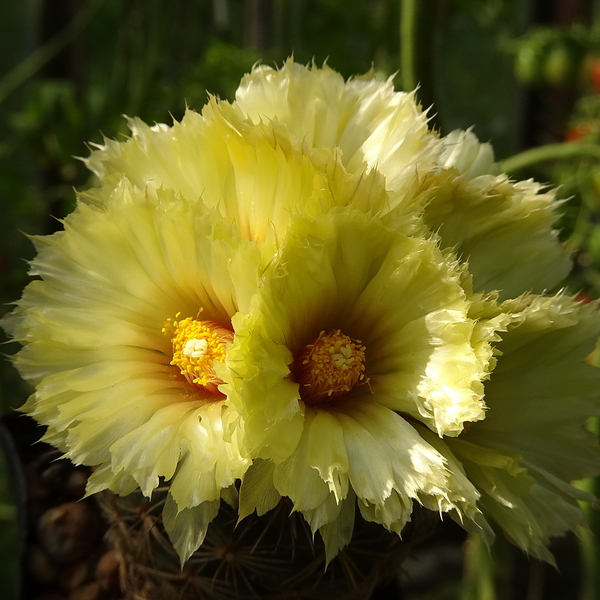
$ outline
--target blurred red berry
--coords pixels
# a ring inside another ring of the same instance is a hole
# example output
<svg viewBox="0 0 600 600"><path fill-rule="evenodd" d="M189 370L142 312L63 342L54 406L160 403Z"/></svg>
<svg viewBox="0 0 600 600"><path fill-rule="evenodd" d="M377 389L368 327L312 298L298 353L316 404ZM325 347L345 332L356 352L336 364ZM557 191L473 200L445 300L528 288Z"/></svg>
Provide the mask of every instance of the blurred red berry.
<svg viewBox="0 0 600 600"><path fill-rule="evenodd" d="M590 77L596 91L600 94L600 58L596 58L598 59L594 60L590 68Z"/></svg>
<svg viewBox="0 0 600 600"><path fill-rule="evenodd" d="M590 295L584 292L580 292L576 297L576 301L581 303L582 304L586 304L590 303L593 299Z"/></svg>
<svg viewBox="0 0 600 600"><path fill-rule="evenodd" d="M583 122L575 125L568 129L565 135L565 141L569 142L573 142L589 136L596 132L596 128L593 123Z"/></svg>

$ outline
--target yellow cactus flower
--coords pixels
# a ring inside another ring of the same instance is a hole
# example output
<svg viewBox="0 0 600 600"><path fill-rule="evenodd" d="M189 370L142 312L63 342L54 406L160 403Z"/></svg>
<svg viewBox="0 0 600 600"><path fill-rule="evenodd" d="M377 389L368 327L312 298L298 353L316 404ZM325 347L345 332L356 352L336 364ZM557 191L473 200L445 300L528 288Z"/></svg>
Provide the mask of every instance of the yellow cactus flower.
<svg viewBox="0 0 600 600"><path fill-rule="evenodd" d="M150 126L131 118L132 137L121 143L105 139L85 161L100 183L81 194L61 233L33 239L39 253L32 263L33 281L2 325L23 347L14 360L22 375L37 388L23 409L48 428L45 438L76 463L94 466L87 493L108 489L124 495L138 488L148 496L164 481L169 490L161 519L183 563L201 544L222 498L235 505L239 486L239 517L268 512L284 495L323 538L329 562L351 538L357 505L362 517L400 535L416 503L492 536L487 518L497 522L525 551L548 560L547 538L573 528L581 521L571 480L598 472L600 455L582 428L585 418L598 412L598 371L583 363L600 329L596 312L564 296L542 297L568 273L569 261L553 230L555 196L531 181L516 183L498 173L490 145L480 143L471 132L454 132L442 139L430 130L413 93L394 92L391 80L380 82L371 74L346 81L330 68L304 67L290 60L279 70L259 66L243 79L233 104L211 98L201 114L189 109L179 124Z"/></svg>
<svg viewBox="0 0 600 600"><path fill-rule="evenodd" d="M298 217L276 259L271 264L251 312L235 316L236 340L228 352L233 381L223 388L245 421L245 445L259 459L244 476L241 493L240 516L270 509L280 496L288 496L315 530L321 530L330 560L350 539L356 500L363 516L399 533L410 517L413 500L433 510L452 511L476 520L478 492L456 469L449 469L448 460L420 434L423 429L435 436L458 436L467 423L484 419L483 386L491 360L490 341L495 335L494 326L483 336L481 326L468 316L472 306L461 284L464 273L451 256L440 251L433 240L404 236L359 211L342 210L311 219Z"/></svg>
<svg viewBox="0 0 600 600"><path fill-rule="evenodd" d="M350 173L341 162L339 151L336 147L314 150L294 146L286 131L277 126L276 122L254 124L227 103L212 99L201 114L189 109L181 121L170 127L165 125L148 126L138 119L129 119L132 137L123 143L107 140L95 150L85 162L103 185L89 190L81 197L88 203L101 205L104 201L103 196L125 175L134 185L152 195L159 189L167 189L191 201L196 200L217 211L228 221L235 224L244 238L259 242L266 264L278 250L294 214L314 215L338 206L353 206L371 214L381 214L389 210L391 200L383 178L376 170L367 173L363 170ZM419 217L418 196L414 196L413 203L404 210L398 229L406 233L422 231L423 225Z"/></svg>
<svg viewBox="0 0 600 600"><path fill-rule="evenodd" d="M346 81L329 67L305 67L290 60L279 70L260 65L244 77L237 91L234 106L255 123L274 122L288 130L291 138L311 148L339 148L342 162L349 171L377 170L384 178L390 198L389 212L384 218L389 225L400 222L407 208L419 206L426 225L440 236L441 246L454 249L461 260L468 262L476 290L488 292L499 290L503 299L529 292L541 293L554 287L568 274L571 263L552 226L556 219L554 212L558 205L553 193L543 191L540 185L530 181L515 183L499 173L490 144L480 144L472 132L455 131L441 139L428 130L426 114L416 105L414 93L394 92L392 81L378 81L372 73Z"/></svg>
<svg viewBox="0 0 600 600"><path fill-rule="evenodd" d="M213 210L160 189L148 195L123 179L99 207L83 203L64 222L65 230L51 236L33 238L39 254L32 262L32 273L41 279L30 283L14 311L5 318L3 325L24 347L14 358L20 373L37 388L23 409L48 428L44 439L62 450L73 462L96 467L88 486L88 494L107 488L124 495L138 488L149 496L163 478L170 483L168 500L162 518L183 561L201 542L211 519L216 515L221 497L243 474L250 462L240 445L244 427L236 411L219 390L223 379L215 373L217 364L224 367L225 352L234 337L230 318L240 310L247 310L258 283L259 254L254 244L247 242Z"/></svg>
<svg viewBox="0 0 600 600"><path fill-rule="evenodd" d="M363 171L365 165L380 172L386 177L388 190L409 190L417 179L435 166L440 147L437 134L428 129L426 114L417 105L414 93L395 92L391 78L384 82L377 79L373 72L345 81L341 75L326 65L321 68L303 66L289 59L279 71L261 64L243 78L237 91L234 106L255 123L274 121L288 130L294 139L310 148L340 148L344 165L351 171Z"/></svg>

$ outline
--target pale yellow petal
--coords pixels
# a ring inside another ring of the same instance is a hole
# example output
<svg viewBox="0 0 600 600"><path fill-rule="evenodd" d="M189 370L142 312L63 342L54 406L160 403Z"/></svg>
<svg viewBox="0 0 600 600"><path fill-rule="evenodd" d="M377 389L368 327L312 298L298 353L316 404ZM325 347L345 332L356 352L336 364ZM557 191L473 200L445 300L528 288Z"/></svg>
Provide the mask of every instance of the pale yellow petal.
<svg viewBox="0 0 600 600"><path fill-rule="evenodd" d="M494 160L494 152L492 146L488 143L481 143L470 129L465 131L456 129L440 139L444 148L438 160L438 164L446 168L454 168L460 173L465 175L469 180L482 175L499 174L500 168Z"/></svg>
<svg viewBox="0 0 600 600"><path fill-rule="evenodd" d="M556 213L558 206L554 192L545 191L541 185L532 181L512 182L504 175L481 175L472 179L460 175L452 168L423 180L424 193L428 200L423 216L428 227L440 234L442 246L452 248L462 260L468 261L469 270L473 277L475 291L499 291L502 299L514 297L528 291L542 293L555 287L571 270L571 261L565 248L558 240L558 232L552 228L558 217Z"/></svg>
<svg viewBox="0 0 600 600"><path fill-rule="evenodd" d="M437 137L427 128L427 116L416 103L414 93L395 92L392 81L379 81L372 74L346 81L326 65L321 68L301 66L289 59L279 71L261 64L244 77L236 93L236 105L256 123L273 120L285 127L299 140L310 147L319 148L340 147L342 159L349 169L362 171L364 164L384 174L389 189L398 190L410 188L413 181L433 167L438 151ZM396 203L411 202L401 195L396 199Z"/></svg>

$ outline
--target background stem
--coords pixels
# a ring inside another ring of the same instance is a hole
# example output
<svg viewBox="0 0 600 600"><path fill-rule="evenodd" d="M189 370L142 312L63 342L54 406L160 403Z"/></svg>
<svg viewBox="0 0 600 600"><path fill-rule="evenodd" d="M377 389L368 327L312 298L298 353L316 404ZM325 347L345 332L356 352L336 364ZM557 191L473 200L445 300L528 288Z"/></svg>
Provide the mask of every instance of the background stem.
<svg viewBox="0 0 600 600"><path fill-rule="evenodd" d="M510 157L500 163L501 170L508 173L512 173L541 162L562 159L569 159L581 157L590 157L600 159L600 146L588 143L569 143L550 144L530 149Z"/></svg>
<svg viewBox="0 0 600 600"><path fill-rule="evenodd" d="M418 86L417 96L425 109L435 104L436 96L434 81L434 53L443 0L433 0L427 3L420 0L401 0L400 25L400 66L401 86L406 91L412 91Z"/></svg>
<svg viewBox="0 0 600 600"><path fill-rule="evenodd" d="M28 80L70 43L83 31L104 1L105 0L90 0L61 31L41 46L0 79L0 103L21 85Z"/></svg>

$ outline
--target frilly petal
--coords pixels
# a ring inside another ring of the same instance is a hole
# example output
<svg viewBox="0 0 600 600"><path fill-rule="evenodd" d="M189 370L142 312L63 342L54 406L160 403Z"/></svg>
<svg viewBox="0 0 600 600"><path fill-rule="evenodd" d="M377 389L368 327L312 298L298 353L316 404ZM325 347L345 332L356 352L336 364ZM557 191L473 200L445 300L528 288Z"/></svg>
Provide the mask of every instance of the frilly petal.
<svg viewBox="0 0 600 600"><path fill-rule="evenodd" d="M460 130L454 130L441 139L444 148L437 163L445 168L454 168L460 173L465 175L469 180L482 175L499 174L499 166L494 160L494 152L492 146L488 143L481 143L470 129L466 131Z"/></svg>
<svg viewBox="0 0 600 600"><path fill-rule="evenodd" d="M459 175L453 167L432 176L423 178L422 191L426 205L423 216L428 227L440 235L442 246L453 249L462 260L467 261L469 270L473 277L474 290L486 292L499 291L501 299L516 297L525 292L541 293L554 288L568 274L572 265L567 251L558 240L558 233L552 228L558 217L556 211L558 205L554 192L544 191L541 185L532 181L512 182L504 175L481 175L472 179Z"/></svg>

